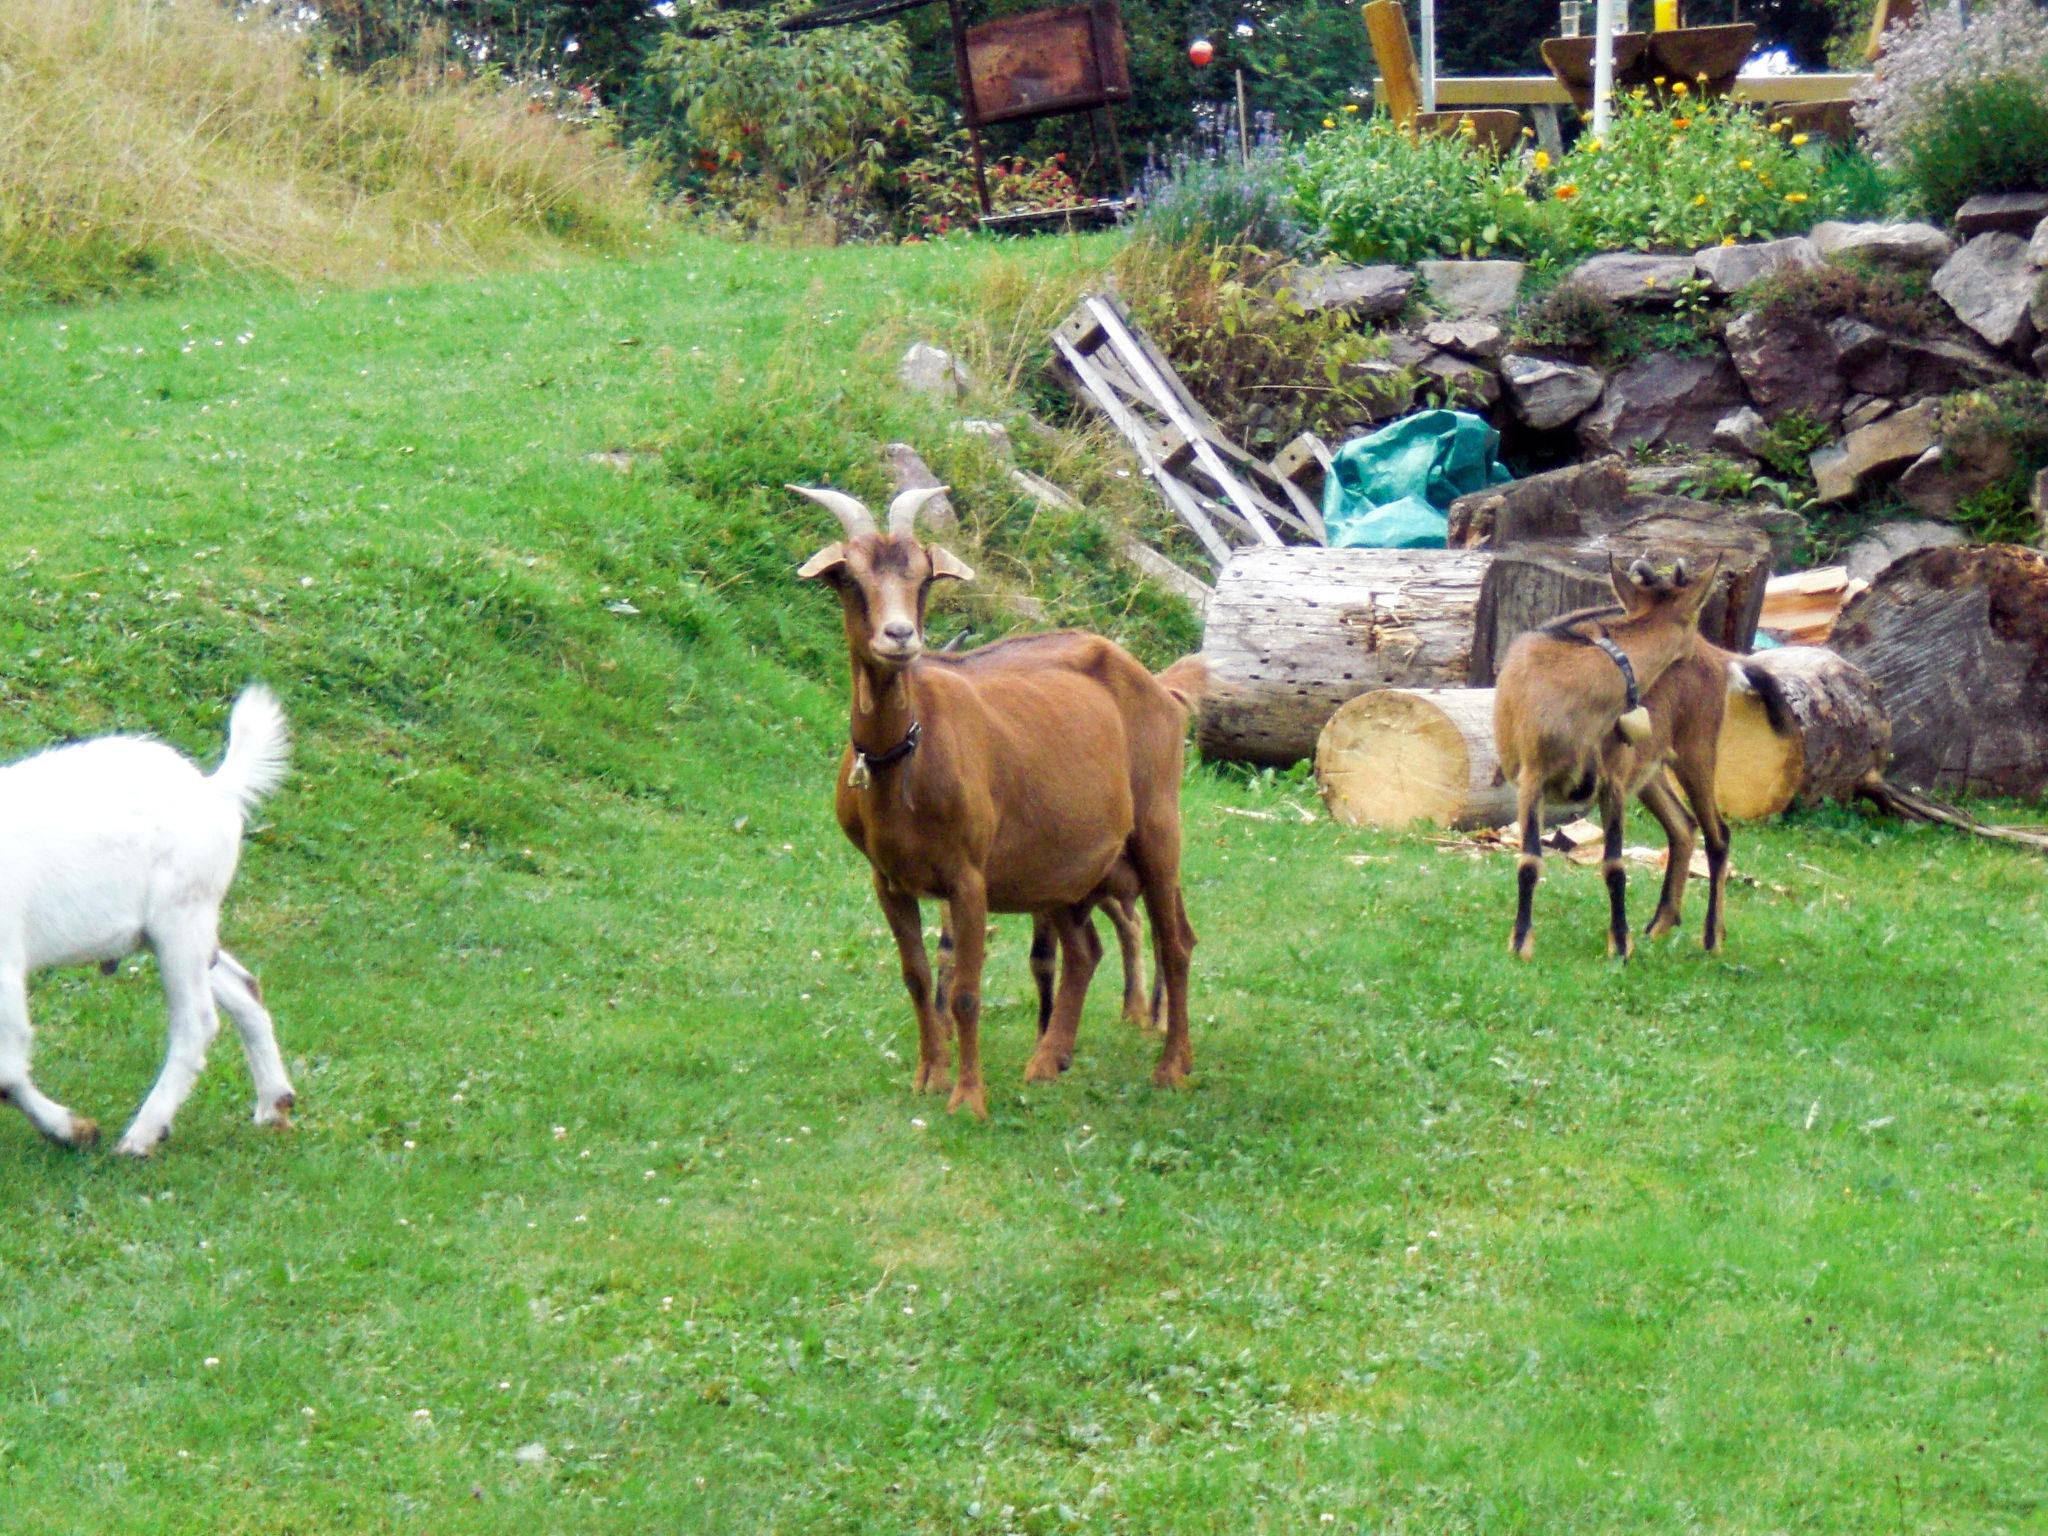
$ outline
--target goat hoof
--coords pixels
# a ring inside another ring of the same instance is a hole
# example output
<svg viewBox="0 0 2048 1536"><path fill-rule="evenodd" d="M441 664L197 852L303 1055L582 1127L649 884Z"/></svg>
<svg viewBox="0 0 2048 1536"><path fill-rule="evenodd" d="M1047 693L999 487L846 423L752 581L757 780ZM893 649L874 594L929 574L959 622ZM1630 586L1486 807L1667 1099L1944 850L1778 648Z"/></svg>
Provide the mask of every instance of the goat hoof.
<svg viewBox="0 0 2048 1536"><path fill-rule="evenodd" d="M168 1128L153 1139L144 1139L131 1130L118 1144L115 1151L120 1155L140 1160L148 1159L168 1136Z"/></svg>
<svg viewBox="0 0 2048 1536"><path fill-rule="evenodd" d="M948 1106L949 1113L957 1112L963 1106L969 1109L977 1119L985 1121L988 1117L985 1088L980 1083L971 1087L957 1086L953 1089Z"/></svg>
<svg viewBox="0 0 2048 1536"><path fill-rule="evenodd" d="M1671 917L1657 916L1643 929L1644 940L1655 940L1666 936L1678 927L1678 919Z"/></svg>
<svg viewBox="0 0 2048 1536"><path fill-rule="evenodd" d="M100 1138L100 1128L95 1120L73 1115L72 1120L72 1131L69 1140L69 1146L82 1150L96 1145Z"/></svg>
<svg viewBox="0 0 2048 1536"><path fill-rule="evenodd" d="M914 1081L913 1091L917 1094L933 1094L946 1093L950 1086L948 1069L941 1063L924 1063L919 1066Z"/></svg>
<svg viewBox="0 0 2048 1536"><path fill-rule="evenodd" d="M1056 1058L1050 1057L1041 1051L1034 1053L1027 1066L1023 1080L1028 1084L1056 1081L1064 1068Z"/></svg>
<svg viewBox="0 0 2048 1536"><path fill-rule="evenodd" d="M1178 1061L1163 1061L1156 1067L1153 1079L1154 1087L1162 1089L1177 1089L1183 1085L1188 1074L1187 1066Z"/></svg>
<svg viewBox="0 0 2048 1536"><path fill-rule="evenodd" d="M1609 944L1609 956L1624 964L1628 962L1633 952L1633 944L1630 938L1625 934L1618 938L1610 935Z"/></svg>
<svg viewBox="0 0 2048 1536"><path fill-rule="evenodd" d="M1511 940L1511 955L1525 962L1530 961L1533 957L1533 937L1525 936L1518 940Z"/></svg>

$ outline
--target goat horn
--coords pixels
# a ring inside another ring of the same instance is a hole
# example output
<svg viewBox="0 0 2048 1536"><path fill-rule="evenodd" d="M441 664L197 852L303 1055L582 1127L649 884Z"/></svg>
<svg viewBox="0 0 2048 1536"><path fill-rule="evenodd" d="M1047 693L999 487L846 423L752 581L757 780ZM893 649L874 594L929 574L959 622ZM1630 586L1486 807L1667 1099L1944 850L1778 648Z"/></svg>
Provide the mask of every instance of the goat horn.
<svg viewBox="0 0 2048 1536"><path fill-rule="evenodd" d="M816 502L834 513L849 538L875 533L877 529L873 514L857 499L845 493L830 489L788 484L785 488Z"/></svg>
<svg viewBox="0 0 2048 1536"><path fill-rule="evenodd" d="M1683 586L1690 584L1686 565L1684 559L1680 558L1674 563L1673 580L1676 585Z"/></svg>
<svg viewBox="0 0 2048 1536"><path fill-rule="evenodd" d="M916 516L930 501L947 493L950 487L938 486L905 490L894 497L889 510L888 526L891 537L909 536L912 532Z"/></svg>
<svg viewBox="0 0 2048 1536"><path fill-rule="evenodd" d="M1629 574L1631 579L1639 583L1644 583L1653 580L1655 576L1654 568L1647 559L1639 557L1629 568Z"/></svg>

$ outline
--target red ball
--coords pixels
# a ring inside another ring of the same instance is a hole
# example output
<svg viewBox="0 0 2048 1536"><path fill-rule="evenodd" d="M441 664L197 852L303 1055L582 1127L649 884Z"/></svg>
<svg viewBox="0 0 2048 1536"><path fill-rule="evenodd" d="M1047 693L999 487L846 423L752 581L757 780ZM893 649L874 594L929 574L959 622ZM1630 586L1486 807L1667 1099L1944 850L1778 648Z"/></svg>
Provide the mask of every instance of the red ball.
<svg viewBox="0 0 2048 1536"><path fill-rule="evenodd" d="M1197 38L1189 45L1188 54L1191 62L1198 67L1206 66L1212 62L1215 52L1212 42L1205 38Z"/></svg>

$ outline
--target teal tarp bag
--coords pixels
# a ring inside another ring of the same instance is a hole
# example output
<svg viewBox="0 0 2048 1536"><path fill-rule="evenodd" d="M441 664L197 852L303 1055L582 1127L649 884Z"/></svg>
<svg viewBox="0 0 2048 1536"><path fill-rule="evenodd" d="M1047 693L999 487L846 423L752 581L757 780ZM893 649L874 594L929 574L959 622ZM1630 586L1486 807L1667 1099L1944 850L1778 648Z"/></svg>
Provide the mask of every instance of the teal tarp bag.
<svg viewBox="0 0 2048 1536"><path fill-rule="evenodd" d="M1512 479L1497 457L1499 435L1482 418L1467 412L1440 409L1422 412L1399 419L1367 437L1349 441L1333 454L1334 467L1325 484L1323 514L1330 546L1346 548L1426 548L1446 545L1448 507L1455 498Z"/></svg>

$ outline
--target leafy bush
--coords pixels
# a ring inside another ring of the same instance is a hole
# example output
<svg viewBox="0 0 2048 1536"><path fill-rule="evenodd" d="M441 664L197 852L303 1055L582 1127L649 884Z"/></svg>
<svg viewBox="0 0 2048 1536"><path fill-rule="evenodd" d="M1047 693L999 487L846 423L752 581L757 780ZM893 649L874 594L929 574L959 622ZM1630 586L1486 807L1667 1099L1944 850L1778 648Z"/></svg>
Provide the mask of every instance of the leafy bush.
<svg viewBox="0 0 2048 1536"><path fill-rule="evenodd" d="M899 193L904 207L897 223L910 237L927 237L975 227L981 209L973 176L971 150L965 129L940 134L935 128L933 147L890 176L890 188ZM993 214L1041 211L1075 206L1088 200L1066 169L1064 152L1036 162L1020 155L986 161L985 175Z"/></svg>
<svg viewBox="0 0 2048 1536"><path fill-rule="evenodd" d="M1949 320L1946 306L1932 293L1926 275L1846 259L1813 268L1783 268L1760 279L1739 292L1735 302L1744 312L1759 313L1778 321L1804 316L1824 321L1851 315L1889 332L1920 335L1942 331Z"/></svg>
<svg viewBox="0 0 2048 1536"><path fill-rule="evenodd" d="M1760 460L1787 480L1812 480L1810 459L1813 452L1832 440L1834 434L1831 425L1815 419L1804 411L1794 410L1773 421L1762 433L1757 449Z"/></svg>
<svg viewBox="0 0 2048 1536"><path fill-rule="evenodd" d="M2009 454L2014 466L1999 482L1959 502L1955 521L1986 541L2026 542L2040 533L2030 505L2032 480L2048 463L2048 389L2035 382L2017 380L1950 397L1943 402L1941 416L1944 441L1962 457L1982 459L1993 443Z"/></svg>
<svg viewBox="0 0 2048 1536"><path fill-rule="evenodd" d="M1896 168L1936 215L1946 217L1972 194L2048 186L2048 12L2031 0L1996 0L1974 8L1966 28L1953 5L1925 11L1890 36L1883 66L1871 92L1855 109L1856 123L1879 159Z"/></svg>
<svg viewBox="0 0 2048 1536"><path fill-rule="evenodd" d="M1622 365L1648 352L1662 351L1693 355L1706 355L1718 346L1723 317L1704 300L1703 285L1689 284L1669 310L1630 311L1590 287L1566 279L1532 294L1517 306L1509 324L1517 349L1568 355L1607 367Z"/></svg>
<svg viewBox="0 0 2048 1536"><path fill-rule="evenodd" d="M1307 310L1293 295L1301 265L1246 245L1215 248L1138 239L1119 252L1114 271L1116 284L1140 326L1162 347L1191 390L1234 440L1262 448L1272 448L1303 431L1331 432L1370 415L1381 387L1352 366L1378 355L1384 345L1376 335L1358 330L1342 313Z"/></svg>
<svg viewBox="0 0 2048 1536"><path fill-rule="evenodd" d="M1685 81L1676 81L1661 95L1639 87L1619 103L1606 138L1583 137L1552 172L1539 171L1539 183L1547 200L1565 207L1564 238L1574 251L1687 249L1799 233L1833 212L1840 195L1826 183L1826 152L1780 120L1770 120L1743 104L1724 99L1700 100Z"/></svg>
<svg viewBox="0 0 2048 1536"><path fill-rule="evenodd" d="M1862 149L1844 146L1830 146L1825 154L1821 174L1822 188L1816 201L1828 209L1831 217L1868 223L1917 213L1918 199L1902 177Z"/></svg>
<svg viewBox="0 0 2048 1536"><path fill-rule="evenodd" d="M1433 257L1481 257L1538 252L1548 244L1544 216L1533 205L1524 184L1525 173L1518 161L1498 159L1468 136L1423 136L1413 141L1385 116L1347 116L1307 140L1295 169L1296 206L1324 248L1349 260L1406 262Z"/></svg>
<svg viewBox="0 0 2048 1536"><path fill-rule="evenodd" d="M1149 161L1141 177L1139 227L1144 234L1165 247L1249 247L1281 256L1299 255L1309 248L1309 233L1294 211L1289 156L1266 117L1258 126L1249 156L1241 152L1235 130L1212 117L1203 123L1195 144L1178 150L1165 162Z"/></svg>

